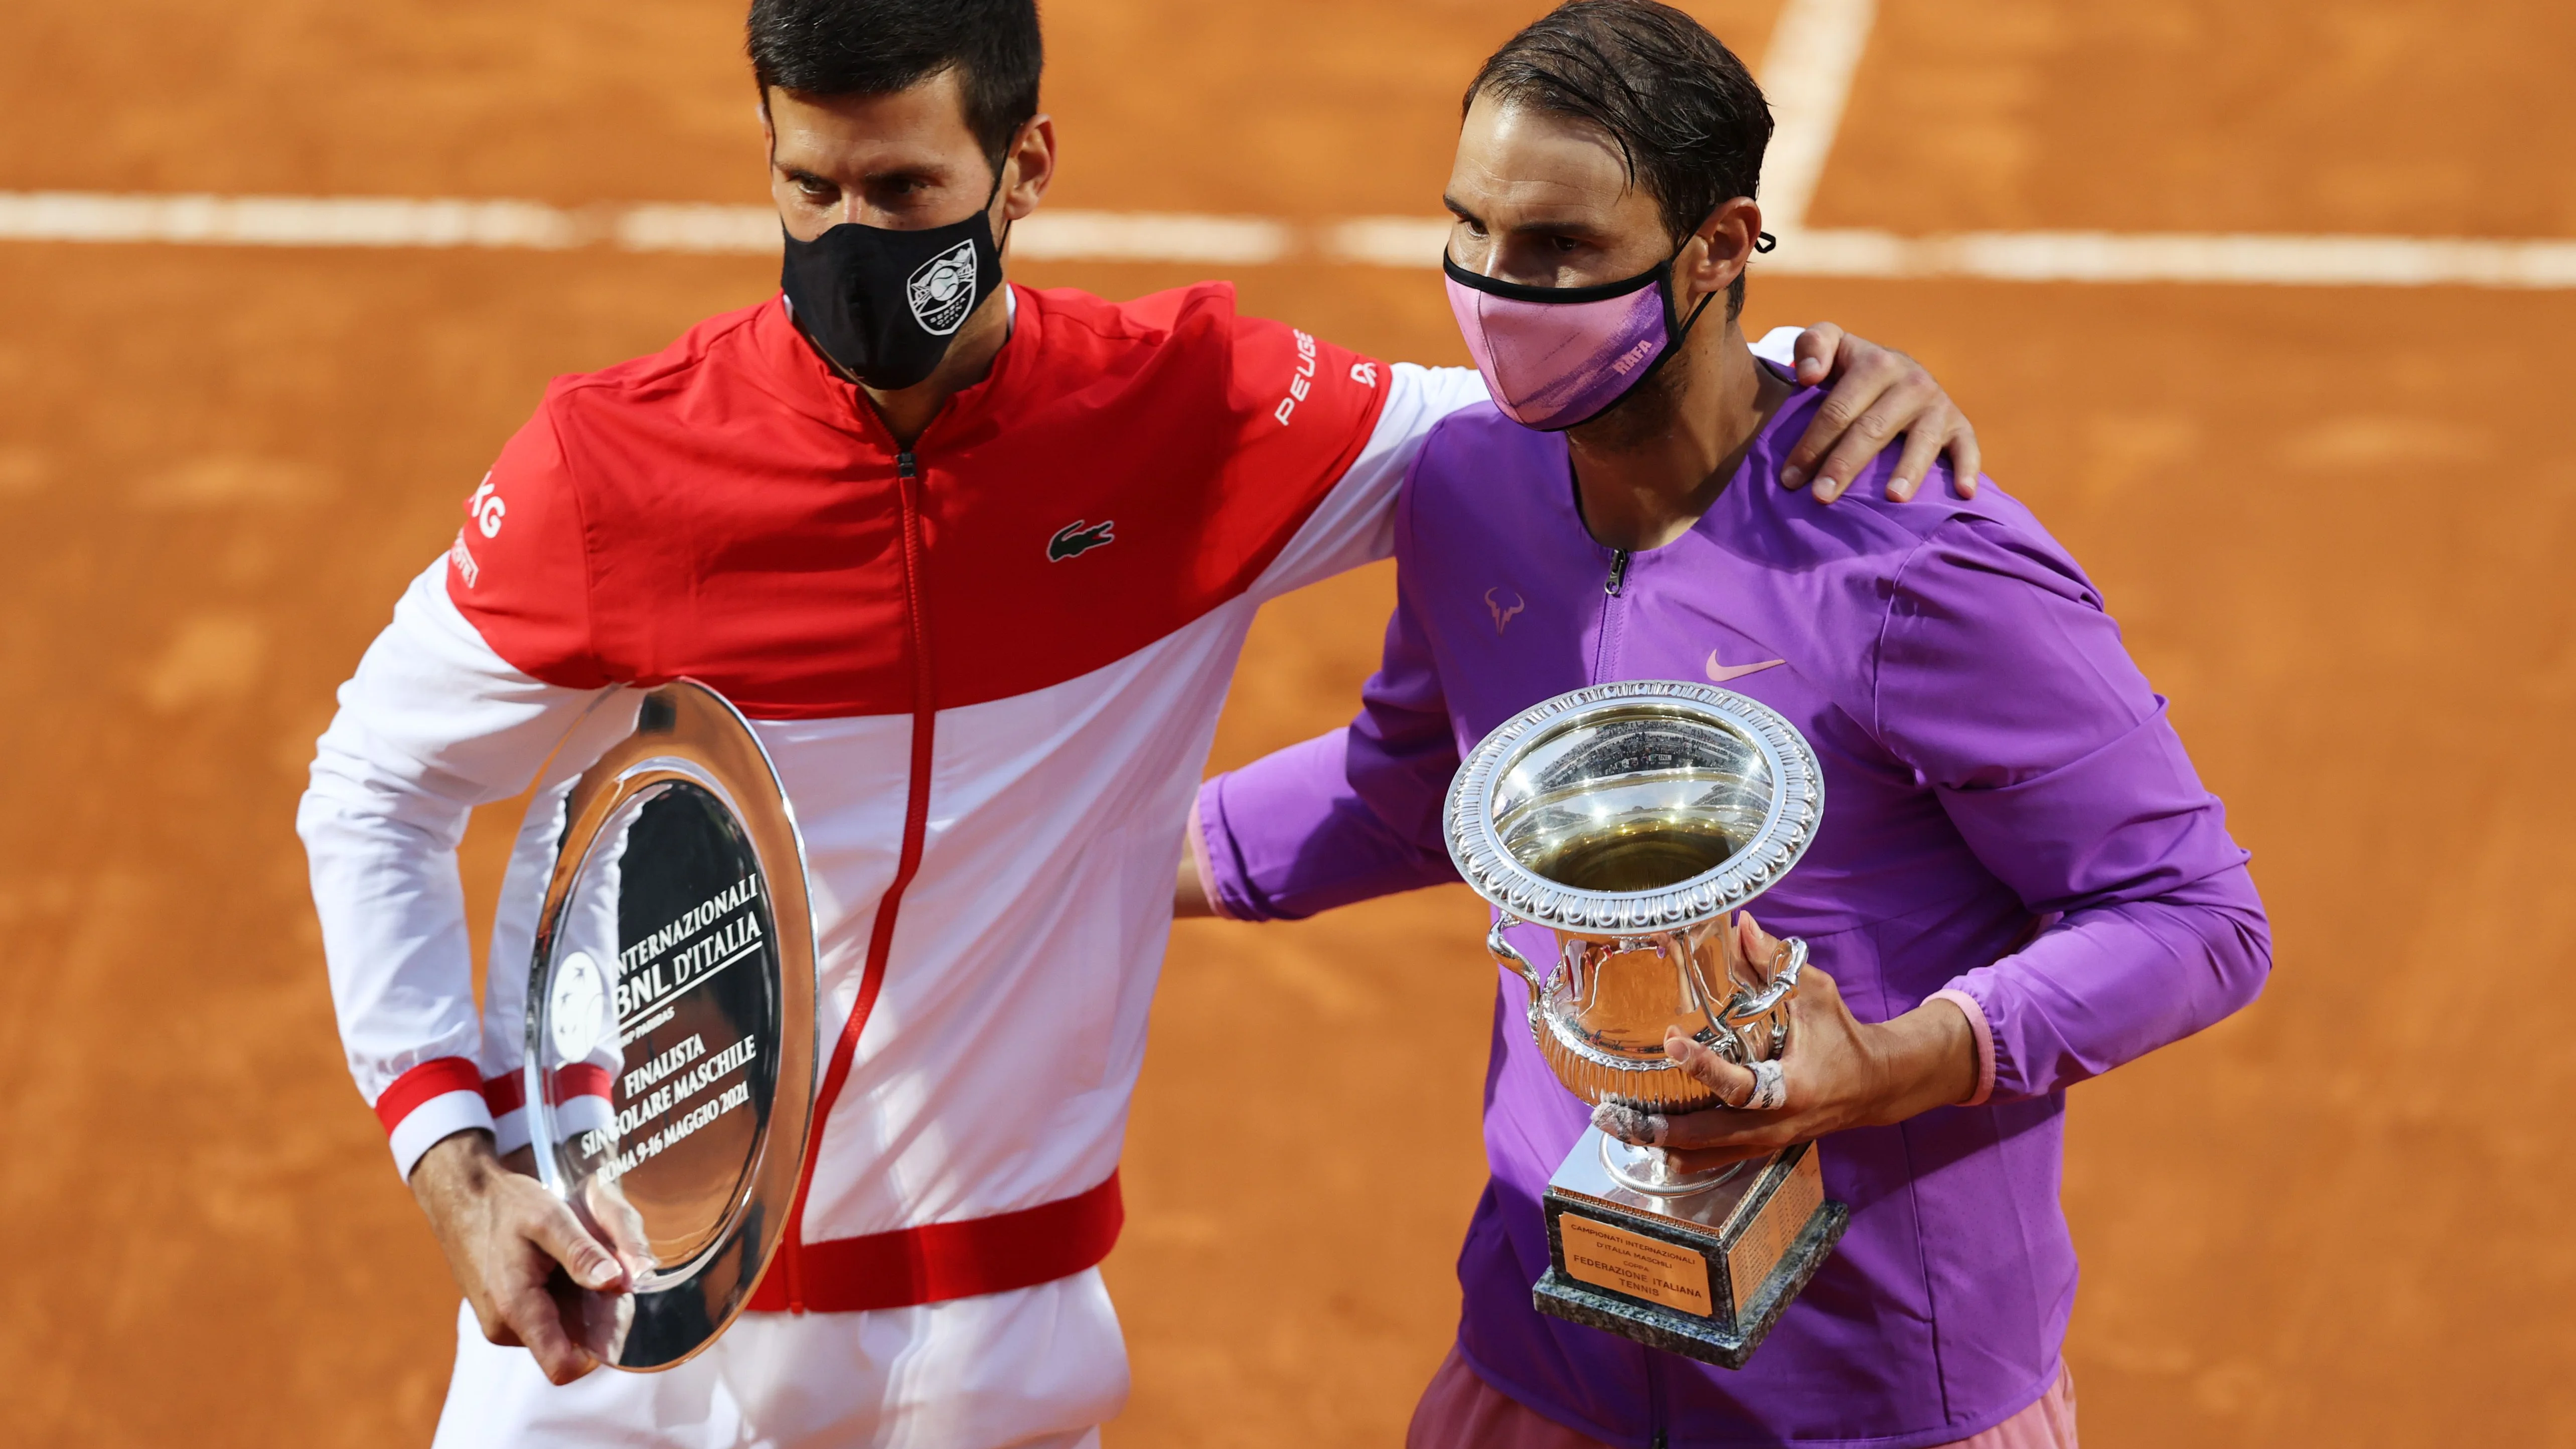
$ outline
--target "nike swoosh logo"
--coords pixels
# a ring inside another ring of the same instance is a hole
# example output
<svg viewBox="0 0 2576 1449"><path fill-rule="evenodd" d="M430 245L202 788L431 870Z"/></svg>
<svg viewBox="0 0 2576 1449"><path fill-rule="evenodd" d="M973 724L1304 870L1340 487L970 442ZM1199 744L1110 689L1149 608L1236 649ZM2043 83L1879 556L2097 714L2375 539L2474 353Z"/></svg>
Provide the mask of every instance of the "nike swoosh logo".
<svg viewBox="0 0 2576 1449"><path fill-rule="evenodd" d="M1724 665L1720 663L1717 651L1712 650L1706 662L1706 674L1711 682L1721 684L1783 664L1786 660L1777 658L1745 665Z"/></svg>
<svg viewBox="0 0 2576 1449"><path fill-rule="evenodd" d="M1055 534L1048 544L1047 555L1050 562L1059 562L1074 558L1091 549L1116 542L1113 534L1114 520L1106 520L1097 525L1089 525L1085 520L1077 520Z"/></svg>

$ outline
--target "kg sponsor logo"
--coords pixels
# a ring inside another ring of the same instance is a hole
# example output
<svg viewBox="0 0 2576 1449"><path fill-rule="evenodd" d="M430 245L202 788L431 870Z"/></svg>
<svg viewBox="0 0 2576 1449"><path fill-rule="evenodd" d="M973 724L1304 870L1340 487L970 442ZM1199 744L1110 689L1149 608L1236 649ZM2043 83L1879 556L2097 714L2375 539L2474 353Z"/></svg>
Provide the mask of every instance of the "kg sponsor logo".
<svg viewBox="0 0 2576 1449"><path fill-rule="evenodd" d="M468 513L483 536L487 538L496 537L501 528L507 511L505 501L498 496L488 473L466 504Z"/></svg>
<svg viewBox="0 0 2576 1449"><path fill-rule="evenodd" d="M910 309L917 323L927 332L940 337L952 334L972 310L978 291L977 261L972 241L968 239L926 262L906 281Z"/></svg>
<svg viewBox="0 0 2576 1449"><path fill-rule="evenodd" d="M1053 535L1047 546L1047 557L1050 562L1062 562L1076 557L1088 551L1114 542L1114 520L1105 520L1095 525L1083 520L1076 520Z"/></svg>

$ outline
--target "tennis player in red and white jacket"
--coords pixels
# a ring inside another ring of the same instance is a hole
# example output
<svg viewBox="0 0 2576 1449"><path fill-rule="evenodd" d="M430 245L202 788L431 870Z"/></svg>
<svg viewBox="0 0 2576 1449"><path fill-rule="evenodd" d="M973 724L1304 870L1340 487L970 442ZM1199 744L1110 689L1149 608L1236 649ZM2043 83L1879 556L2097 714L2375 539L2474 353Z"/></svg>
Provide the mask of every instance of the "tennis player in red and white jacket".
<svg viewBox="0 0 2576 1449"><path fill-rule="evenodd" d="M752 16L787 248L785 297L706 321L659 355L558 382L471 496L454 546L413 583L342 693L300 812L346 1054L468 1295L440 1443L1077 1445L1124 1400L1127 1364L1097 1264L1121 1222L1115 1170L1171 913L1176 843L1249 622L1263 600L1389 553L1396 485L1430 427L1485 395L1474 371L1382 363L1235 311L1230 286L1211 283L1127 303L999 284L999 236L1035 206L1053 168L1053 127L1035 112L1034 14L1024 0L763 0ZM622 1286L616 1263L505 1157L528 1140L516 1086L529 939L575 759L536 775L602 691L702 679L752 718L792 798L809 854L825 1069L804 1198L754 1307L708 1354L663 1375L589 1374L543 1287L556 1263L588 1287ZM1863 457L1894 430L1964 442L1964 424L1912 363L1821 331L1798 344L1813 377L1840 351ZM955 35L948 55L900 54L840 85L797 69L798 11L916 9ZM471 808L509 798L539 787L507 873L478 1009L454 852ZM1025 107L994 122L981 94L1017 63L993 38L1026 16Z"/></svg>

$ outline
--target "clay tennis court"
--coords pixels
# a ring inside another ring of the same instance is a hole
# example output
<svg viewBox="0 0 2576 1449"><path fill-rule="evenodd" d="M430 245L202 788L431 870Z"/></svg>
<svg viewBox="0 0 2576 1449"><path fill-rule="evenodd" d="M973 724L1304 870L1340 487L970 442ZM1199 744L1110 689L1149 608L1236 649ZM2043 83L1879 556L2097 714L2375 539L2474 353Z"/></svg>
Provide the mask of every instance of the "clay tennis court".
<svg viewBox="0 0 2576 1449"><path fill-rule="evenodd" d="M2086 561L2254 859L2279 941L2272 986L2241 1018L2072 1093L2065 1199L2086 1269L2069 1348L2091 1446L2576 1442L2576 1169L2567 1116L2576 1092L2575 458L2564 445L2576 289L1768 276L1756 268L1747 327L1828 317L1924 357L1981 423L1989 467ZM1 673L0 922L11 957L0 1053L0 1443L111 1445L425 1444L448 1372L455 1293L339 1060L292 811L332 693L548 377L653 350L699 317L767 295L775 258L620 251L0 241ZM1175 934L1124 1168L1131 1223L1108 1267L1136 1367L1116 1446L1393 1444L1456 1314L1451 1257L1483 1179L1477 1116L1493 990L1475 899L1455 886L1284 928L1191 923ZM2521 239L2576 238L2576 13L2551 2L1886 0L1807 216L1818 229ZM0 11L0 191L761 204L763 179L733 0L91 2ZM1066 159L1050 208L1279 219L1435 215L1464 77L1537 4L1446 0L1053 0L1048 94ZM1386 358L1463 361L1434 272L1295 249L1262 263L1017 261L1020 280L1122 295L1231 275L1248 305ZM1392 579L1381 567L1275 605L1254 634L1216 750L1219 768L1339 723L1373 660ZM1698 11L1750 59L1766 53L1775 5L1733 0ZM485 919L514 814L477 819L467 879Z"/></svg>

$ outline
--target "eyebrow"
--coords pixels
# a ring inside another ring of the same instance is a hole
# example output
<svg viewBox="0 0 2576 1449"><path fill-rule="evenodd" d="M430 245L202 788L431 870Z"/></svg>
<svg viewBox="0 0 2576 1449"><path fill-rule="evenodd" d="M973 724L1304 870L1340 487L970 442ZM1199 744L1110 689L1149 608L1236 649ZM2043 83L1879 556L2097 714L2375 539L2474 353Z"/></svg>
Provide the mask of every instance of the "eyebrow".
<svg viewBox="0 0 2576 1449"><path fill-rule="evenodd" d="M949 178L945 172L934 168L915 166L899 166L868 172L858 180L860 186L870 186L896 181L912 181L928 186L945 185ZM812 183L838 188L844 183L799 166L779 166L779 170L791 181L800 184Z"/></svg>
<svg viewBox="0 0 2576 1449"><path fill-rule="evenodd" d="M1508 228L1513 234L1526 235L1530 234L1559 235L1595 241L1605 235L1603 229L1589 222L1571 217L1555 219L1544 218ZM1483 219L1452 197L1444 195L1442 204L1455 216L1472 224L1486 225Z"/></svg>

